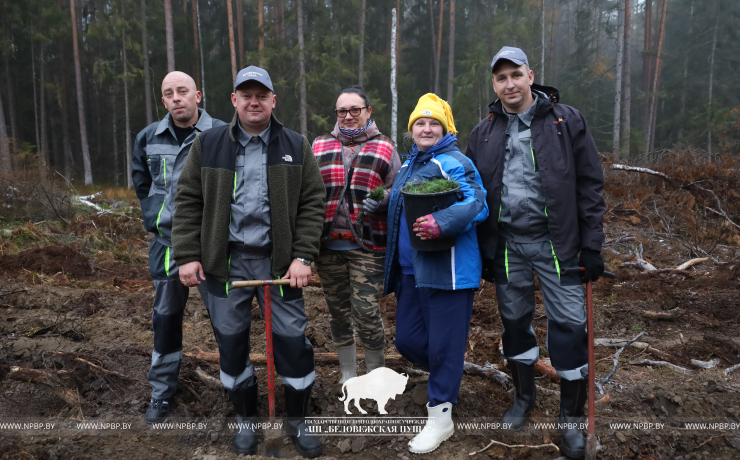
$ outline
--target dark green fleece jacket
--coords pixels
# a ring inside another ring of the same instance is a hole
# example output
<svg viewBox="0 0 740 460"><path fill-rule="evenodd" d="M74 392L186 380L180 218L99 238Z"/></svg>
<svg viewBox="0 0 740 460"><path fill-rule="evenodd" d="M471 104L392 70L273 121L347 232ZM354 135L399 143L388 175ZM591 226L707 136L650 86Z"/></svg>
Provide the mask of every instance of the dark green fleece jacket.
<svg viewBox="0 0 740 460"><path fill-rule="evenodd" d="M194 261L201 261L209 290L213 293L215 282L224 287L228 279L230 210L234 184L236 155L240 146L237 141L238 117L236 113L230 125L213 128L198 134L192 145L188 158L178 182L172 236L174 257L178 266ZM310 145L305 137L284 127L272 116L267 158L267 178L270 212L272 251L272 278L284 276L294 258L317 259L324 216L325 186Z"/></svg>

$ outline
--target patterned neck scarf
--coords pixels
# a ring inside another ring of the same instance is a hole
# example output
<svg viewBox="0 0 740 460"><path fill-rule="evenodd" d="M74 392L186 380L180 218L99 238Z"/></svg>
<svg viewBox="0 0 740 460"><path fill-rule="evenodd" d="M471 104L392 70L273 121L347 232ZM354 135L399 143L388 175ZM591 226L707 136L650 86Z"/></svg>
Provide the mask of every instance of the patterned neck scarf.
<svg viewBox="0 0 740 460"><path fill-rule="evenodd" d="M358 128L354 129L346 129L339 126L340 131L346 136L350 138L352 138L359 135L365 131L373 122L373 120L369 118L367 124L363 127Z"/></svg>

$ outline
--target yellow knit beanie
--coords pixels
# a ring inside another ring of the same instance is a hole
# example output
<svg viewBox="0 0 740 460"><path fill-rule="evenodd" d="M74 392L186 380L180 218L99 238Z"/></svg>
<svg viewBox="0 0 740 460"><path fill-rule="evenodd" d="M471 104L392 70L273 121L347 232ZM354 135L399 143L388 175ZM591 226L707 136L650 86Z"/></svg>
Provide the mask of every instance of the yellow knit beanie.
<svg viewBox="0 0 740 460"><path fill-rule="evenodd" d="M443 126L445 133L455 134L458 132L455 127L454 120L449 104L433 93L427 93L420 98L415 109L411 114L408 126L408 131L412 132L412 127L416 120L423 117L432 118L438 120Z"/></svg>

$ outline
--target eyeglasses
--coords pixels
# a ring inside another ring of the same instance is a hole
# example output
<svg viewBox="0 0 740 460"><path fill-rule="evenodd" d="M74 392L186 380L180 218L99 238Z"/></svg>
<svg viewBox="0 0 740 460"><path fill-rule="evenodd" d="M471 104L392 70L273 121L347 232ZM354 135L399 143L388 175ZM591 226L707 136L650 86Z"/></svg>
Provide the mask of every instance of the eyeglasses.
<svg viewBox="0 0 740 460"><path fill-rule="evenodd" d="M355 117L359 116L362 110L367 108L369 107L366 106L362 107L354 107L348 110L346 109L335 109L335 112L338 118L344 118L348 115L346 114L349 113L354 117Z"/></svg>

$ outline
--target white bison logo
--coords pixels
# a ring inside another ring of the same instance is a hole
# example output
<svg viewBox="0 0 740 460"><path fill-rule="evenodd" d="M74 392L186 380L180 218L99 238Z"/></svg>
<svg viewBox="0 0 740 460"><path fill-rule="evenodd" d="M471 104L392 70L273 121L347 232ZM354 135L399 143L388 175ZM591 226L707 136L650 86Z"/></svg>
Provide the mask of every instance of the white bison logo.
<svg viewBox="0 0 740 460"><path fill-rule="evenodd" d="M363 414L368 414L360 405L360 399L372 399L376 400L380 414L387 414L385 407L389 399L395 399L396 394L402 394L405 390L409 378L407 374L399 374L393 370L385 367L380 367L363 376L355 377L348 380L342 385L342 392L343 396L338 399L344 402L344 407L346 414L351 414L349 407L350 400L354 400L355 407Z"/></svg>

